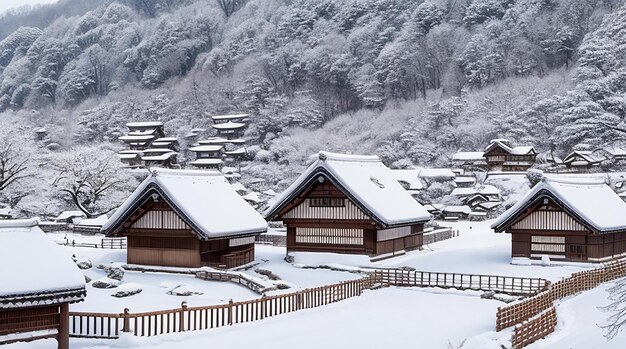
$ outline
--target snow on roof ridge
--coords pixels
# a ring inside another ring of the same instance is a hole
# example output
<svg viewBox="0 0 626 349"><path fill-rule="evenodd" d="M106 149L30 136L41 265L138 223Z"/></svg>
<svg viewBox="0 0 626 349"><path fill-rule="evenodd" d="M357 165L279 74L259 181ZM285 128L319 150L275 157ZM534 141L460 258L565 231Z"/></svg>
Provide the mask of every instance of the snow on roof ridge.
<svg viewBox="0 0 626 349"><path fill-rule="evenodd" d="M320 151L317 156L320 160L324 161L328 160L335 161L344 161L365 162L380 162L380 158L375 155L357 155L338 153L334 153L326 151Z"/></svg>
<svg viewBox="0 0 626 349"><path fill-rule="evenodd" d="M577 178L569 177L571 178L563 177L559 177L555 176L553 177L543 177L542 182L549 185L552 183L562 184L569 185L592 185L601 186L607 184L604 178L599 176L589 177L581 177Z"/></svg>
<svg viewBox="0 0 626 349"><path fill-rule="evenodd" d="M152 167L150 171L151 176L155 177L162 176L178 177L180 176L209 177L219 177L224 175L218 171L214 170L206 170L184 169L168 169L164 168Z"/></svg>
<svg viewBox="0 0 626 349"><path fill-rule="evenodd" d="M32 227L37 226L40 220L38 217L33 217L35 218L26 219L4 220L0 220L0 229L5 228L28 228Z"/></svg>

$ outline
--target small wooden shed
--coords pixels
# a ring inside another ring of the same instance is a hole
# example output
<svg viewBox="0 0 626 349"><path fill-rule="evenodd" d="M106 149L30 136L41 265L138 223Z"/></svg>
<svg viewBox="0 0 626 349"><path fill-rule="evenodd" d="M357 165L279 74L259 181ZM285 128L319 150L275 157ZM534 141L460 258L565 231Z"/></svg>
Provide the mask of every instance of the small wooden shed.
<svg viewBox="0 0 626 349"><path fill-rule="evenodd" d="M8 220L0 221L0 310L0 345L20 341L30 341L47 338L56 338L60 349L69 349L69 304L82 301L86 294L84 277L69 255L64 254L60 247L47 237L39 227L36 218L27 220Z"/></svg>
<svg viewBox="0 0 626 349"><path fill-rule="evenodd" d="M551 178L545 179L534 187L525 197L499 217L491 226L495 231L511 233L512 239L512 257L520 257L541 258L544 254L553 259L572 261L603 261L626 255L626 203L609 187L603 182L602 178L592 179L580 179Z"/></svg>
<svg viewBox="0 0 626 349"><path fill-rule="evenodd" d="M263 217L237 193L222 174L216 171L159 169L151 169L150 174L120 207L101 229L108 236L126 236L128 240L127 262L131 264L184 267L195 267L206 266L230 268L245 264L254 260L254 244L255 236L267 231L267 224Z"/></svg>
<svg viewBox="0 0 626 349"><path fill-rule="evenodd" d="M398 182L392 171L383 164L377 156L358 156L320 152L315 160L302 175L277 198L275 203L265 213L267 220L282 221L287 227L287 251L302 251L365 254L372 256L390 255L418 248L423 244L423 224L431 218L425 208L412 198Z"/></svg>

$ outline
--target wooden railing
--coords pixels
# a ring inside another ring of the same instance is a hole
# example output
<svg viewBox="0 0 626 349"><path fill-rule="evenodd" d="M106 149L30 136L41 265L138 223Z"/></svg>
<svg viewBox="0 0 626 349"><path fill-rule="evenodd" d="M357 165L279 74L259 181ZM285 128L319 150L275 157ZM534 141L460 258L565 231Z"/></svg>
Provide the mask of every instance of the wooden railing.
<svg viewBox="0 0 626 349"><path fill-rule="evenodd" d="M523 295L527 296L536 294L546 289L549 285L549 281L539 278L529 278L488 275L436 272L414 271L398 269L392 269L388 270L377 270L375 273L378 282L388 285L397 286L422 287L431 287L450 288L462 290L490 291L515 295Z"/></svg>
<svg viewBox="0 0 626 349"><path fill-rule="evenodd" d="M247 288L259 294L262 294L268 290L265 286L255 281L251 278L246 277L238 273L224 272L219 272L205 271L203 270L196 273L194 277L205 280L228 282L232 282L238 284Z"/></svg>
<svg viewBox="0 0 626 349"><path fill-rule="evenodd" d="M100 242L87 243L85 242L78 242L78 243L73 240L67 240L63 242L58 242L56 243L63 246L82 247L94 248L111 249L127 249L127 242L126 238L102 238Z"/></svg>
<svg viewBox="0 0 626 349"><path fill-rule="evenodd" d="M575 273L569 277L552 284L545 290L532 297L507 307L499 308L496 315L496 330L500 331L511 326L517 325L513 334L512 342L519 344L513 348L520 348L544 337L555 330L556 322L556 312L554 311L554 321L546 314L550 313L549 309L554 309L553 303L557 300L595 287L602 283L626 276L626 260L620 260L607 263L602 267L597 269Z"/></svg>
<svg viewBox="0 0 626 349"><path fill-rule="evenodd" d="M231 301L227 304L196 307L188 307L184 301L180 308L160 311L137 313L130 313L129 308L119 314L76 312L70 312L70 337L107 338L118 338L122 332L129 332L137 336L153 336L168 333L199 330L255 321L294 311L322 306L349 298L361 295L363 290L371 288L377 280L373 274L364 278L321 287L307 289L291 293L273 296L265 296L261 298L247 301L235 302Z"/></svg>

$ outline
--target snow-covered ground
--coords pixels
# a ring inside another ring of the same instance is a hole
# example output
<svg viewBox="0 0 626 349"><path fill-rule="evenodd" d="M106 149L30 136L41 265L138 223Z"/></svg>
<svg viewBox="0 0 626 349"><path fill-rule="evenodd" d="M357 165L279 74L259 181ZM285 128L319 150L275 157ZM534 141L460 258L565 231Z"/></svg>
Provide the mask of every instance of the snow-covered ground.
<svg viewBox="0 0 626 349"><path fill-rule="evenodd" d="M499 348L500 343L509 345L510 331L495 333L495 315L497 307L506 305L500 301L481 299L479 292L432 289L402 288L389 288L366 292L362 295L331 305L279 316L261 321L212 330L145 338L124 337L117 340L71 339L72 348L172 348L176 347L197 348L205 346L209 338L212 344L230 347L281 348L346 348L412 347L439 348ZM423 250L373 263L362 256L328 255L297 253L293 264L284 260L285 248L257 244L256 259L258 265L244 272L257 277L266 277L255 273L255 269L269 270L292 288L288 291L362 277L361 274L323 269L306 269L301 266L325 264L353 269L357 267L389 267L410 266L418 270L537 277L556 280L592 265L574 264L548 266L510 264L510 235L493 233L489 228L490 222L447 222L442 223L460 231L460 236L426 246ZM135 312L178 307L184 299L190 306L224 303L230 299L241 300L260 297L251 291L235 284L199 280L190 275L155 273L127 272L122 282L140 286L144 292L125 298L110 297L115 290L95 289L89 284L87 301L70 306L72 311L120 312L126 307ZM555 335L534 344L530 348L621 348L626 346L626 335L607 344L602 336L603 331L594 325L609 316L596 308L607 304L606 287L602 287L558 303L559 326ZM125 251L83 248L59 247L68 254L90 259L95 264L125 263ZM167 291L177 284L183 284L204 294L185 297L166 295ZM10 349L21 348L45 349L56 347L55 341L39 341L34 343L10 345ZM105 272L94 267L83 272L94 279L105 277ZM571 334L581 332L573 338Z"/></svg>

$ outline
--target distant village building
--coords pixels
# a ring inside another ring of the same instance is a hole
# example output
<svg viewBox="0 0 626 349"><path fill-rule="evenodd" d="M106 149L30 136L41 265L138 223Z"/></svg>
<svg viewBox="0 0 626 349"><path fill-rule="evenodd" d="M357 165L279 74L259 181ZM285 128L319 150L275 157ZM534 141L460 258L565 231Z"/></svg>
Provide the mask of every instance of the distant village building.
<svg viewBox="0 0 626 349"><path fill-rule="evenodd" d="M465 205L451 205L449 206L445 206L442 212L442 217L446 220L452 220L467 219L470 214L472 210L469 206Z"/></svg>
<svg viewBox="0 0 626 349"><path fill-rule="evenodd" d="M420 169L396 169L391 171L396 179L400 184L408 193L412 195L416 195L420 193L424 188L423 184L419 177Z"/></svg>
<svg viewBox="0 0 626 349"><path fill-rule="evenodd" d="M484 152L481 151L477 152L465 152L461 151L456 153L452 157L452 161L455 165L460 166L467 169L474 168L485 168L487 165L485 157L483 156Z"/></svg>
<svg viewBox="0 0 626 349"><path fill-rule="evenodd" d="M35 130L36 137L38 141L44 140L47 134L47 129L42 127Z"/></svg>
<svg viewBox="0 0 626 349"><path fill-rule="evenodd" d="M85 286L85 278L73 261L38 227L36 218L27 220L10 220L0 221L0 276L1 283L0 292L0 345L20 341L30 341L47 338L57 338L59 349L69 349L69 304L83 301L86 295Z"/></svg>
<svg viewBox="0 0 626 349"><path fill-rule="evenodd" d="M534 165L536 159L537 153L532 146L513 146L508 139L493 139L483 152L458 152L452 155L452 162L456 165L467 169L474 168L483 168L494 172L525 171Z"/></svg>
<svg viewBox="0 0 626 349"><path fill-rule="evenodd" d="M178 166L177 159L178 153L170 149L166 148L150 148L144 150L141 159L144 163L144 167L152 167L154 166L170 168Z"/></svg>
<svg viewBox="0 0 626 349"><path fill-rule="evenodd" d="M398 182L392 171L383 164L377 156L358 156L320 152L316 161L290 186L277 198L275 203L265 213L266 219L274 221L282 221L287 227L287 252L302 251L365 254L371 256L387 256L418 248L423 244L423 226L430 218L430 214L416 201L412 198Z"/></svg>
<svg viewBox="0 0 626 349"><path fill-rule="evenodd" d="M87 218L86 214L82 211L62 211L55 219L54 217L54 222L61 223L73 223Z"/></svg>
<svg viewBox="0 0 626 349"><path fill-rule="evenodd" d="M583 171L588 170L592 168L600 165L605 159L601 157L594 155L592 151L573 151L563 161L567 168L574 170Z"/></svg>
<svg viewBox="0 0 626 349"><path fill-rule="evenodd" d="M618 163L626 160L626 149L620 147L612 146L608 146L606 147L598 148L591 153L596 158L609 160L614 163Z"/></svg>
<svg viewBox="0 0 626 349"><path fill-rule="evenodd" d="M231 268L252 262L254 258L254 244L255 236L267 231L267 224L261 215L243 199L218 171L151 169L150 174L121 206L101 230L108 236L126 236L128 240L127 259L130 264L184 267L195 267L206 266Z"/></svg>
<svg viewBox="0 0 626 349"><path fill-rule="evenodd" d="M484 156L488 165L489 171L525 171L533 166L537 154L532 146L519 146L513 147L509 141L505 139L496 139L491 141L490 145L484 150Z"/></svg>
<svg viewBox="0 0 626 349"><path fill-rule="evenodd" d="M221 144L214 144L212 145L202 145L189 148L189 151L195 154L195 159L187 164L197 168L204 169L221 169L223 162L223 156L224 146Z"/></svg>
<svg viewBox="0 0 626 349"><path fill-rule="evenodd" d="M571 261L602 261L623 256L626 252L626 203L609 187L602 180L546 178L538 184L521 200L497 219L491 227L497 232L505 232L512 235L512 257L520 257L541 258L544 254L553 259Z"/></svg>
<svg viewBox="0 0 626 349"><path fill-rule="evenodd" d="M126 124L129 130L128 134L117 138L130 148L117 153L119 158L127 167L132 168L156 166L165 167L177 167L178 147L178 140L174 137L165 137L163 123L158 121L149 121L145 122L131 122Z"/></svg>

